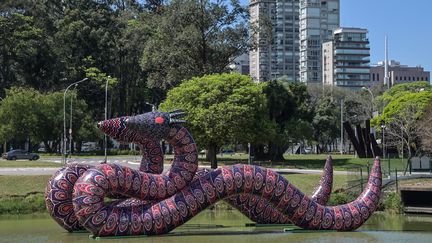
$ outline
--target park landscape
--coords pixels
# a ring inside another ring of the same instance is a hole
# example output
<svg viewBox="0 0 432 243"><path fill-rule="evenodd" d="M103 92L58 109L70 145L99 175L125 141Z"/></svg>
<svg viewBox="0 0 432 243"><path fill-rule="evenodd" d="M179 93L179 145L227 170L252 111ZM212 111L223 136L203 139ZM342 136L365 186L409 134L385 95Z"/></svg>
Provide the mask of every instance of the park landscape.
<svg viewBox="0 0 432 243"><path fill-rule="evenodd" d="M0 4L1 49L0 116L0 140L3 153L13 149L23 149L40 154L39 160L14 160L0 159L0 242L66 242L92 240L100 235L84 231L69 233L48 216L49 208L46 199L47 187L57 171L69 164L89 165L100 168L104 162L140 170L143 163L140 157L149 155L132 140L121 143L98 129L97 122L123 117L182 110L186 113L184 126L196 142L198 167L209 170L253 166L273 171L297 187L306 195L312 195L317 188L328 156L332 157L333 183L327 205L334 206L352 202L366 188L375 156L360 158L341 123L363 126L367 119L381 151L380 155L383 184L377 209L362 227L353 232L308 231L291 224L267 225L251 220L226 201L218 201L178 228L168 232L167 237L153 236L155 241L213 242L220 238L242 242L261 242L265 240L314 241L321 238L328 241L350 239L356 242L394 240L428 242L432 236L430 229L432 219L426 214L407 214L400 188L432 188L431 170L412 166L412 158L428 157L432 150L432 88L429 81L421 80L389 86L382 84L354 89L326 85L297 82L283 78L257 82L250 76L237 73L230 66L233 58L256 48L258 44L253 37L254 31L264 31L248 24L247 8L236 1L231 2L174 0L166 3L161 1L72 1L68 2L8 1ZM161 144L164 156L160 170L167 172L175 157L174 148L165 141ZM88 151L85 142L94 142L95 147ZM125 241L143 240L142 235ZM109 204L115 199L104 199Z"/></svg>

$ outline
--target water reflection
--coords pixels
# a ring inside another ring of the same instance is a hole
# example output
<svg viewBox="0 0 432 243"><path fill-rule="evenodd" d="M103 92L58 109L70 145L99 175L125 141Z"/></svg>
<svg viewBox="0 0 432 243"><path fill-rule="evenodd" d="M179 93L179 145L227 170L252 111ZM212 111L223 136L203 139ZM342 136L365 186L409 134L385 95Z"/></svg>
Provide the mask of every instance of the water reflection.
<svg viewBox="0 0 432 243"><path fill-rule="evenodd" d="M123 242L180 243L193 243L197 242L220 243L291 242L348 242L352 243L359 242L386 242L391 241L398 242L415 241L415 243L424 242L432 242L432 217L415 215L389 215L377 213L362 227L357 232L325 232L292 230L284 232L287 226L269 227L245 227L246 223L251 222L237 211L221 210L206 210L197 216L187 224L164 236L131 238L120 238L102 239L111 242ZM67 233L60 227L46 214L41 215L7 216L0 216L0 242L96 242L89 238L89 233L85 232L79 233Z"/></svg>

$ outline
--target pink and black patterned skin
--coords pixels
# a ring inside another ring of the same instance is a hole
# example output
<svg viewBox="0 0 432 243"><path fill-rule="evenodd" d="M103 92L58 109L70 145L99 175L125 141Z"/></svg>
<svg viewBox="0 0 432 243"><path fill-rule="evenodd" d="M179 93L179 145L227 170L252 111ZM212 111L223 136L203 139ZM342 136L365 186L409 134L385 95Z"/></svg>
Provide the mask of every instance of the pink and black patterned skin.
<svg viewBox="0 0 432 243"><path fill-rule="evenodd" d="M149 140L165 139L174 146L175 157L168 175L162 175L145 172L114 164L102 164L88 169L74 182L72 198L73 211L80 224L96 236L164 234L181 225L198 213L217 201L241 195L257 195L275 210L295 224L306 229L323 229L352 230L358 228L371 215L378 205L381 185L381 174L379 158L375 162L367 186L362 194L353 202L343 205L328 207L305 195L281 175L270 170L256 166L240 165L225 167L208 172L196 172L197 152L195 143L186 129L177 125L180 120L168 113L153 112L134 117L118 118L99 123L99 128L116 139L130 139L138 136L133 131L148 136ZM111 195L120 195L130 199L107 203L103 199ZM155 130L154 134L148 132ZM51 188L49 183L47 191Z"/></svg>
<svg viewBox="0 0 432 243"><path fill-rule="evenodd" d="M98 123L98 127L104 132L121 142L129 143L132 142L140 146L143 156L141 161L139 170L143 172L154 174L160 174L163 170L163 154L158 139L167 136L167 132L172 124L176 125L185 121L178 119L185 114L180 111L175 111L170 113L149 113L133 117L126 116L105 121ZM62 227L71 232L84 229L78 222L72 206L72 197L73 187L77 179L94 166L72 163L61 169L55 173L48 183L45 196L47 209L50 214ZM271 206L265 199L258 196L244 194L226 199L233 207L235 207L252 220L259 223L288 223L287 217L282 214ZM324 180L322 177L318 192L323 192L322 196L317 199L327 196L331 191L331 181ZM139 205L148 203L151 201L142 201L138 199L124 199L116 201L116 205L130 205L134 204ZM332 170L331 165L328 160L326 163L326 176L331 179ZM108 197L113 198L121 198L121 195L110 194ZM196 173L194 180L204 174ZM174 144L174 148L182 148L178 144ZM180 159L176 154L175 160ZM153 135L147 131L154 131ZM322 190L330 187L328 191ZM189 147L189 153L193 152Z"/></svg>
<svg viewBox="0 0 432 243"><path fill-rule="evenodd" d="M225 199L229 204L239 210L243 214L251 220L257 223L262 224L285 224L290 223L289 218L274 207L263 197L251 194L242 194ZM311 197L311 199L317 202L322 205L326 205L329 199L332 190L333 178L333 162L331 156L328 156L325 165L320 181L320 183Z"/></svg>
<svg viewBox="0 0 432 243"><path fill-rule="evenodd" d="M119 193L132 198L153 199L157 193L148 186L155 180L149 174L118 165L103 164L88 170L77 181L74 187L73 202L76 215L80 223L88 230L97 236L128 235L151 235L167 233L186 222L200 212L218 201L235 195L244 194L258 195L264 198L276 209L286 216L294 224L305 229L326 230L337 230L344 231L357 229L370 217L377 207L380 197L382 176L379 159L376 158L366 188L356 200L346 204L334 206L324 206L305 195L285 178L281 175L271 170L257 166L243 165L237 165L225 167L212 171L189 184L180 191L165 199L149 205L135 205L120 207L104 204L103 199L109 193Z"/></svg>
<svg viewBox="0 0 432 243"><path fill-rule="evenodd" d="M57 171L48 182L45 191L45 201L47 210L53 219L61 226L65 229L70 232L76 231L85 229L79 224L74 212L72 202L72 194L75 183L79 177L83 175L85 171L92 167L91 165L73 164L69 164Z"/></svg>
<svg viewBox="0 0 432 243"><path fill-rule="evenodd" d="M167 176L176 180L177 185L176 190L187 184L193 176L197 167L197 155L195 142L186 129L177 125L184 122L184 120L177 119L185 115L180 111L176 111L168 113L156 112L148 113L135 117L122 117L105 121L98 123L100 129L121 142L133 142L140 145L143 155L139 170L151 174L160 174L163 169L163 154L158 140L163 138L172 143L175 149L174 164L173 162L171 173ZM73 187L77 179L93 166L72 163L68 165L56 172L48 182L45 194L45 198L47 209L50 214L60 226L71 232L84 229L76 219L72 204L72 197ZM130 199L116 201L118 205L133 204L144 204L148 201ZM148 129L156 131L152 136L146 135ZM121 194L110 194L109 197L122 198ZM138 126L141 120L146 126ZM171 191L174 186L170 186ZM153 129L157 127L160 129Z"/></svg>

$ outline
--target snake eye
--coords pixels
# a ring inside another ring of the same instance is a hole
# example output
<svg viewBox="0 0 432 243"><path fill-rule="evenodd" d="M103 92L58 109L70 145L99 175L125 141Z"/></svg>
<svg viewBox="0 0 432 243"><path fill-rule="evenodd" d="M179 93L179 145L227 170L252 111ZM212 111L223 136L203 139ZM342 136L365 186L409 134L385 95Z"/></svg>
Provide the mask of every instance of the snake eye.
<svg viewBox="0 0 432 243"><path fill-rule="evenodd" d="M164 123L164 118L162 117L157 117L156 116L155 121L157 124L161 124Z"/></svg>

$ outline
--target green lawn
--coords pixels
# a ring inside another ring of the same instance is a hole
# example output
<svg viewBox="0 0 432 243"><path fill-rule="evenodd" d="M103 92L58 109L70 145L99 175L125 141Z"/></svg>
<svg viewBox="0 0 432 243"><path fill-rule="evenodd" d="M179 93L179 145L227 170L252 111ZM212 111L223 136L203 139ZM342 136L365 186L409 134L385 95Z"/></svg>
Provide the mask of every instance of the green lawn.
<svg viewBox="0 0 432 243"><path fill-rule="evenodd" d="M45 189L46 185L48 181L51 176L50 175L20 176L12 176L6 175L8 176L0 176L0 198L6 196L23 196L32 193L38 192L43 193Z"/></svg>
<svg viewBox="0 0 432 243"><path fill-rule="evenodd" d="M61 167L61 164L57 163L41 161L37 161L19 160L14 160L16 161L10 160L0 160L0 168L13 168L32 167Z"/></svg>
<svg viewBox="0 0 432 243"><path fill-rule="evenodd" d="M271 161L254 161L254 165L259 165L267 167L280 168L316 169L323 169L327 156L326 154L316 154L294 155L286 154L284 157L284 161L277 162ZM346 155L332 154L334 170L356 170L360 167L366 168L367 164L372 165L374 159L370 158L363 159L357 158L353 155ZM238 154L232 155L217 156L219 165L230 165L238 163L247 163L247 154L236 153ZM399 159L390 159L390 168L394 173L394 169L401 171L405 169L406 163L406 159L403 160ZM388 172L388 159L382 159L381 162L382 168L384 172ZM200 162L203 164L209 164L209 162L205 161L204 157L200 157Z"/></svg>
<svg viewBox="0 0 432 243"><path fill-rule="evenodd" d="M0 176L0 198L6 196L23 196L32 193L38 192L43 193L45 189L46 185L51 175L39 175L37 176ZM304 192L308 194L312 193L319 183L320 179L320 175L298 174L291 174L289 175L284 175L289 181L295 185ZM334 184L333 188L336 189L343 187L346 184L347 176L343 175L336 175L334 178Z"/></svg>
<svg viewBox="0 0 432 243"><path fill-rule="evenodd" d="M289 181L303 192L308 195L311 195L315 190L319 184L320 179L322 175L314 174L285 174L284 177L289 180ZM333 191L342 188L346 185L348 177L345 175L335 175L334 178L333 187Z"/></svg>

